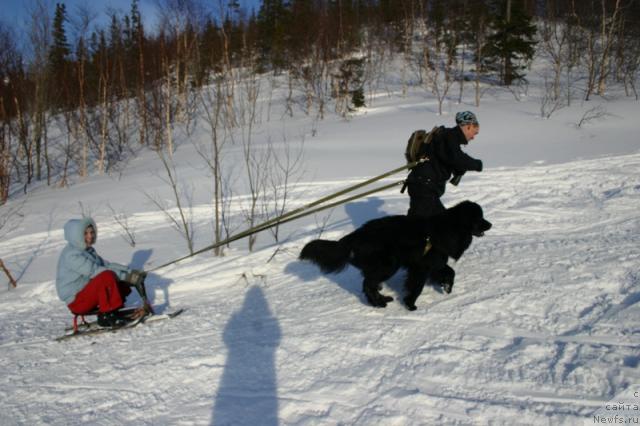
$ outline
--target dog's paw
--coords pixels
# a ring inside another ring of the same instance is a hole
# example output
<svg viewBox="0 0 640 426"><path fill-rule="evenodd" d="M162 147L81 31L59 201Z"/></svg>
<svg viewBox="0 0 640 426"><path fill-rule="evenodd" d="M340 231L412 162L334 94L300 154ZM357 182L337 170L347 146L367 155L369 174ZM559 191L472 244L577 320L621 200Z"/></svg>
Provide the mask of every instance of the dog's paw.
<svg viewBox="0 0 640 426"><path fill-rule="evenodd" d="M384 308L388 305L386 304L394 300L393 297L389 296L385 296L379 293L376 293L372 294L366 293L366 296L368 301L372 306L380 308Z"/></svg>
<svg viewBox="0 0 640 426"><path fill-rule="evenodd" d="M370 301L370 303L373 307L380 308L386 308L387 304L388 303L384 300L382 299L378 299L374 301Z"/></svg>
<svg viewBox="0 0 640 426"><path fill-rule="evenodd" d="M449 294L452 292L453 284L447 283L442 284L442 286L443 291L447 294Z"/></svg>
<svg viewBox="0 0 640 426"><path fill-rule="evenodd" d="M392 302L394 300L393 297L389 296L385 296L380 294L379 297L376 297L375 303L371 303L376 307L384 308L386 307L388 303Z"/></svg>
<svg viewBox="0 0 640 426"><path fill-rule="evenodd" d="M406 308L410 311L415 311L417 308L415 304L415 300L411 300L410 298L405 298L404 301Z"/></svg>

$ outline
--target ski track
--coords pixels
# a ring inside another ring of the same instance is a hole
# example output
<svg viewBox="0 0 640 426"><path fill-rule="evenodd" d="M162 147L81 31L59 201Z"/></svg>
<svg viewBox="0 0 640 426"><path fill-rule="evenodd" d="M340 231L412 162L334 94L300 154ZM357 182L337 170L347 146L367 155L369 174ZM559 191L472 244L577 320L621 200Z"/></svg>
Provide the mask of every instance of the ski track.
<svg viewBox="0 0 640 426"><path fill-rule="evenodd" d="M156 305L188 308L177 318L111 334L53 342L72 318L56 300L52 281L24 285L0 299L0 424L149 424L418 425L437 424L578 424L632 383L639 383L640 341L640 217L637 213L640 202L640 154L549 166L487 170L447 193L445 204L468 198L480 203L495 227L482 239L477 239L456 266L458 280L450 296L426 286L415 313L406 311L399 303L403 273L391 278L382 291L397 298L383 311L365 306L358 272L351 268L337 275L321 275L314 267L296 260L301 245L317 235L311 219L296 227L293 236L280 245L268 245L251 254L234 247L222 258L198 257L170 267L149 281ZM0 258L17 261L36 252L53 256L61 247L62 233L50 230L0 242ZM309 184L305 189L307 197L295 200L300 206L324 192L348 186L349 181ZM337 238L354 228L340 213L331 219L322 238ZM405 196L390 192L381 195L386 213L402 213L407 204ZM161 215L147 215L140 219L140 233L166 226ZM100 238L118 238L113 225L106 225ZM32 298L23 306L18 303L23 296Z"/></svg>

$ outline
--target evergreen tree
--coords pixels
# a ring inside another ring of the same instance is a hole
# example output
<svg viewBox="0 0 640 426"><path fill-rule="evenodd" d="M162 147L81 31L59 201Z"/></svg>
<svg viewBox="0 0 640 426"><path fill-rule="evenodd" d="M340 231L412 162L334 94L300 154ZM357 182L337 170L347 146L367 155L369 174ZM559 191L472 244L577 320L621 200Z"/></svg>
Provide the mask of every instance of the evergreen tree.
<svg viewBox="0 0 640 426"><path fill-rule="evenodd" d="M275 70L282 69L286 64L286 36L290 13L290 3L285 0L263 0L258 16L258 25L260 37L259 42L261 65L265 66L270 62Z"/></svg>
<svg viewBox="0 0 640 426"><path fill-rule="evenodd" d="M63 87L67 84L66 79L67 65L69 61L70 49L67 39L65 29L65 22L67 21L66 8L63 3L57 3L53 22L52 39L52 44L49 51L49 77L48 81L51 95L51 99L55 107L60 107L64 105L63 98Z"/></svg>
<svg viewBox="0 0 640 426"><path fill-rule="evenodd" d="M317 9L313 2L306 0L291 0L291 17L289 25L287 27L287 43L289 58L289 66L295 66L295 62L299 63L308 57L310 51L313 45L317 41L318 29L320 20L318 14Z"/></svg>
<svg viewBox="0 0 640 426"><path fill-rule="evenodd" d="M132 38L135 42L140 36L143 31L143 27L141 14L138 7L138 0L133 0L131 5L131 9L130 16L131 14L132 32Z"/></svg>
<svg viewBox="0 0 640 426"><path fill-rule="evenodd" d="M131 18L131 49L128 53L128 60L132 69L132 73L137 76L137 82L139 89L144 83L144 50L145 32L141 14L138 7L138 0L133 0L131 6L131 10L130 14Z"/></svg>
<svg viewBox="0 0 640 426"><path fill-rule="evenodd" d="M123 35L122 26L117 16L114 13L111 17L110 34L109 40L110 48L110 53L115 56L121 54L124 46L123 39Z"/></svg>
<svg viewBox="0 0 640 426"><path fill-rule="evenodd" d="M53 39L52 45L50 49L49 56L51 71L55 73L57 71L62 69L67 61L70 53L70 47L67 40L64 24L67 19L66 14L66 8L64 3L57 3L56 7L53 25L52 35Z"/></svg>
<svg viewBox="0 0 640 426"><path fill-rule="evenodd" d="M526 14L521 0L498 0L495 4L496 8L493 21L491 25L493 33L489 37L483 53L485 66L490 70L497 71L501 81L505 85L511 85L513 81L523 79L524 75L521 71L525 69L527 61L532 59L534 52L536 28L532 21L532 17Z"/></svg>

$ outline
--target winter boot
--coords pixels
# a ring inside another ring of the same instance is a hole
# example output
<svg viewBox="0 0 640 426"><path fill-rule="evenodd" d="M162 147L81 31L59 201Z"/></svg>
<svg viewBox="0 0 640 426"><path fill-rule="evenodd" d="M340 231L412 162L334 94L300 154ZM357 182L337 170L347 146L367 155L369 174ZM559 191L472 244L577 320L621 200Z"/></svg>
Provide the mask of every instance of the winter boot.
<svg viewBox="0 0 640 426"><path fill-rule="evenodd" d="M98 314L97 319L98 325L102 327L107 327L114 328L121 327L127 324L127 323L131 321L124 317L117 311L110 311L112 312L100 313Z"/></svg>

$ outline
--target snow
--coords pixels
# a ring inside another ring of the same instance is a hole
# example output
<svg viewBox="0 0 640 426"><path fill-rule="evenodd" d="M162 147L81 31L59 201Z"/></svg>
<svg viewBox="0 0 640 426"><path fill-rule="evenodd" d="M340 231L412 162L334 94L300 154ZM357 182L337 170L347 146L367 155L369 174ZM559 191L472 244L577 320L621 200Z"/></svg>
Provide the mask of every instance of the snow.
<svg viewBox="0 0 640 426"><path fill-rule="evenodd" d="M449 206L467 198L479 203L494 226L484 238L477 239L456 265L457 281L451 295L427 286L412 313L401 306L403 272L389 280L382 291L396 298L385 310L366 305L358 271L352 268L335 275L322 275L315 266L296 260L301 247L314 237L339 238L375 216L406 213L408 197L395 188L285 225L279 244L263 231L253 252L240 240L220 258L206 253L150 273L149 292L159 311L187 308L181 316L116 333L55 342L72 318L54 291L56 258L64 245L62 227L67 219L90 213L99 225L97 251L106 259L149 269L186 254L186 245L143 193L172 201L156 154L143 152L118 173L87 178L67 188L40 188L0 208L1 214L18 205L22 214L1 230L0 257L19 280L18 288L0 292L0 425L152 424L275 425L593 424L593 413L640 380L640 143L635 130L640 104L621 95L563 109L546 119L539 118L539 103L532 94L516 101L510 93L495 91L484 95L481 106L447 104L444 116L436 116L437 104L417 88L404 98L396 93L376 97L374 104L346 120L330 115L319 123L298 112L294 118L274 116L256 128L256 141L305 141L305 173L295 190L289 210L402 165L404 144L412 129L452 124L455 110L474 109L481 121L481 133L465 150L485 163L483 173L467 173L458 187L449 186L443 200ZM207 140L206 126L190 137L183 135L174 157L179 178L187 190L193 189L193 217L197 248L211 244L211 180L192 143ZM128 246L109 206L127 215L138 244ZM581 116L600 101L610 115L578 127ZM382 180L381 185L403 179L403 173Z"/></svg>

